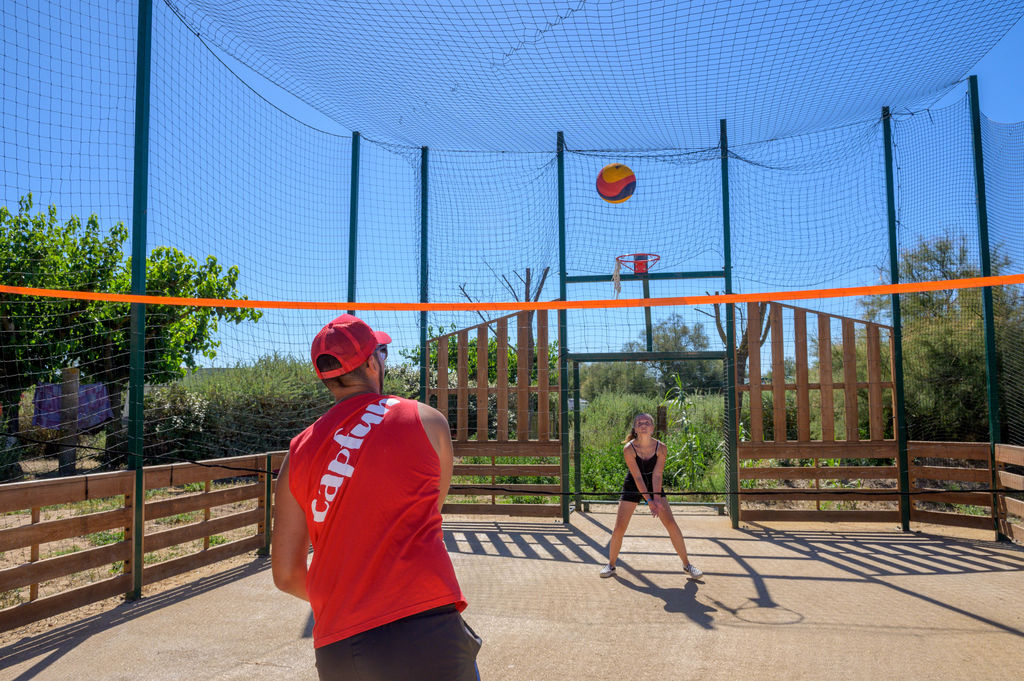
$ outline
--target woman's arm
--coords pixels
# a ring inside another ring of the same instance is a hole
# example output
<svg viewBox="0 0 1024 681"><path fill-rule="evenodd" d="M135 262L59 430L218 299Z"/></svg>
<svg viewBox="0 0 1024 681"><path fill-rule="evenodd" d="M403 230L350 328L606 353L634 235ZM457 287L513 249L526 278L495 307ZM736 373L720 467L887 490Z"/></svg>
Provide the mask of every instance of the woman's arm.
<svg viewBox="0 0 1024 681"><path fill-rule="evenodd" d="M665 444L659 441L656 450L655 456L657 457L654 470L652 476L652 496L655 500L654 504L667 503L663 498L655 496L663 491L663 473L667 457L667 448Z"/></svg>

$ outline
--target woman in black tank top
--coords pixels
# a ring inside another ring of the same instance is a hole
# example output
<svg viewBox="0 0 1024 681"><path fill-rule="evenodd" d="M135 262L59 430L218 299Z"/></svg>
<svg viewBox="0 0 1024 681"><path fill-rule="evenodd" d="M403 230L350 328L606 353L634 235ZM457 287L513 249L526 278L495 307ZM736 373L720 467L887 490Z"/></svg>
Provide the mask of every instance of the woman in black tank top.
<svg viewBox="0 0 1024 681"><path fill-rule="evenodd" d="M695 579L704 575L701 570L689 562L683 537L665 497L662 485L662 478L667 452L665 444L653 438L654 420L649 414L641 413L634 417L632 427L623 450L623 455L629 471L624 480L615 524L609 546L608 563L600 572L601 578L614 576L616 562L626 530L637 504L644 499L647 503L652 516L659 518L669 534L673 546L683 563L683 569L687 576Z"/></svg>

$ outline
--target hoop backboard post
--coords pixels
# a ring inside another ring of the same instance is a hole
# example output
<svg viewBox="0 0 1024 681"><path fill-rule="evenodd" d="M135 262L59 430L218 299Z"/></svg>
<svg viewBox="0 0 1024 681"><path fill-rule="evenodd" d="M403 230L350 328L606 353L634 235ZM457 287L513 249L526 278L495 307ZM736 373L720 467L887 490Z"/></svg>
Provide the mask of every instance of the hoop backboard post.
<svg viewBox="0 0 1024 681"><path fill-rule="evenodd" d="M623 265L630 269L634 274L641 276L643 289L643 299L650 299L650 288L648 275L650 268L660 260L660 255L649 253L634 253L625 255L617 256L616 260L619 266ZM646 338L646 350L649 352L653 351L653 329L650 307L644 307Z"/></svg>

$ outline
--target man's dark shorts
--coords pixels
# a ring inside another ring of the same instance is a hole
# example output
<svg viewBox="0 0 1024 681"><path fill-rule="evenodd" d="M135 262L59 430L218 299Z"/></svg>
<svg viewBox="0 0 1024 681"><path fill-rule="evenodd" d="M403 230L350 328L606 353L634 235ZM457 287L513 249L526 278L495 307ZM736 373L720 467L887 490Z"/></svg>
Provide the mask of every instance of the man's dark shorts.
<svg viewBox="0 0 1024 681"><path fill-rule="evenodd" d="M316 664L320 681L478 681L475 660L482 641L464 621L453 604L423 612L370 630L316 649Z"/></svg>

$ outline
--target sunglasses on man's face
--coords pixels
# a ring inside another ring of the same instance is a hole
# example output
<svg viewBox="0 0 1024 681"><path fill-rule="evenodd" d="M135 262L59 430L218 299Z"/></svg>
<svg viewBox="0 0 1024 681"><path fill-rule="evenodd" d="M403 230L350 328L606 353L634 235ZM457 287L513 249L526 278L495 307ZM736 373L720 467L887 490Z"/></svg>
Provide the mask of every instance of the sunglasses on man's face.
<svg viewBox="0 0 1024 681"><path fill-rule="evenodd" d="M385 344L378 345L376 350L380 357L387 360L388 354L388 346Z"/></svg>

